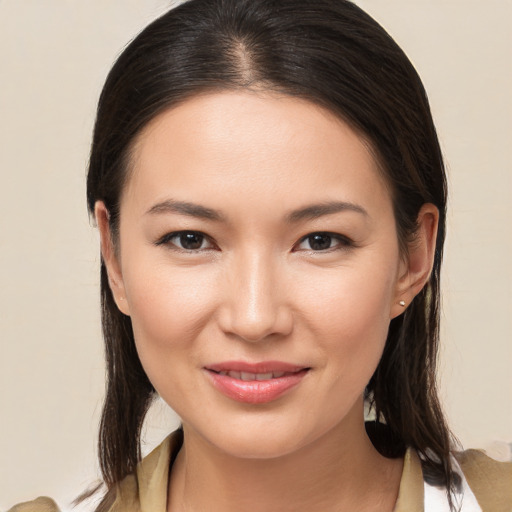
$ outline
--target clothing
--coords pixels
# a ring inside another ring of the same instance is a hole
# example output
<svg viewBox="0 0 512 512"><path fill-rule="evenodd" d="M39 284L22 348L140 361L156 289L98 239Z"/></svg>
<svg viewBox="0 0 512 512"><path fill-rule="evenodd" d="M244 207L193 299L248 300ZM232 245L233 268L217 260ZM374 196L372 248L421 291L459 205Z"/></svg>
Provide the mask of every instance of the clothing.
<svg viewBox="0 0 512 512"><path fill-rule="evenodd" d="M454 469L461 476L463 492L456 496L456 502L461 505L460 512L512 512L512 463L498 462L488 457L482 452L475 450L469 450L455 454ZM167 493L169 470L182 444L182 432L178 430L169 436L139 464L136 473L127 477L120 483L116 499L109 512L166 512ZM413 449L408 449L405 456L397 503L393 512L449 512L445 491L432 486L424 482L420 458ZM57 505L48 498L40 498L34 501L17 505L7 512L59 512Z"/></svg>

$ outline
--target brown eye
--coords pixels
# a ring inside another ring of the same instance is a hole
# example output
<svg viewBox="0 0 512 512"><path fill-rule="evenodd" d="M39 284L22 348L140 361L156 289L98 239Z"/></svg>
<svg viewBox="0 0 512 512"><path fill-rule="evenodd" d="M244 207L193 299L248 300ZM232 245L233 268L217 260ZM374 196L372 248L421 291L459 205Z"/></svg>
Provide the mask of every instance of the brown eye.
<svg viewBox="0 0 512 512"><path fill-rule="evenodd" d="M208 242L206 235L199 232L191 231L182 231L167 234L158 241L156 245L166 245L173 249L187 251L198 251L212 248L207 245L205 246L203 244Z"/></svg>
<svg viewBox="0 0 512 512"><path fill-rule="evenodd" d="M299 246L300 248L317 252L335 249L341 249L346 248L352 245L352 242L344 236L331 233L312 233L303 238Z"/></svg>
<svg viewBox="0 0 512 512"><path fill-rule="evenodd" d="M329 235L321 234L317 234L309 237L308 238L310 245L313 250L325 250L331 248L332 239Z"/></svg>
<svg viewBox="0 0 512 512"><path fill-rule="evenodd" d="M181 247L187 250L196 250L201 248L204 238L203 236L197 233L189 232L191 233L186 233L178 235L177 238L181 245Z"/></svg>

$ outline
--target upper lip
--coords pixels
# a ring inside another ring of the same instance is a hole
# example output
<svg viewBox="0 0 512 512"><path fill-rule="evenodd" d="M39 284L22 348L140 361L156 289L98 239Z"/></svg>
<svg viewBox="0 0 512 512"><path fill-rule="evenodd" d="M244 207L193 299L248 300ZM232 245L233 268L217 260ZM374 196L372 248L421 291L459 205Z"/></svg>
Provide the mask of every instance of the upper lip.
<svg viewBox="0 0 512 512"><path fill-rule="evenodd" d="M309 367L289 363L280 361L265 361L254 363L239 361L226 361L223 362L212 364L205 366L206 369L216 372L227 372L231 371L253 373L257 374L260 373L283 372L290 373L294 373L302 370L309 369Z"/></svg>

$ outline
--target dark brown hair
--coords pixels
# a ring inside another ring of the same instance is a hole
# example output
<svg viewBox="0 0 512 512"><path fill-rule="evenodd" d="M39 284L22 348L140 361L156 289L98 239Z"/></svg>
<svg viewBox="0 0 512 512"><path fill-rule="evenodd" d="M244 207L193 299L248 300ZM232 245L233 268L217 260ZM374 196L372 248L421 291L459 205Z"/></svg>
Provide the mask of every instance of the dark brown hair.
<svg viewBox="0 0 512 512"><path fill-rule="evenodd" d="M436 361L439 335L440 271L445 233L446 181L442 157L425 90L411 62L383 28L353 3L342 0L189 0L153 22L128 45L111 69L100 97L94 133L87 184L88 207L92 215L96 201L102 200L108 209L114 239L117 233L120 197L128 175L128 161L135 138L153 117L196 94L210 91L255 88L301 97L331 110L355 129L370 143L391 191L399 240L403 253L415 232L417 215L424 202L436 204L440 214L434 265L430 280L402 315L392 320L383 356L365 392L374 408L379 423L368 426L368 432L377 448L386 456L401 456L409 445L417 450L431 479L453 490L455 483L449 456L452 440L439 403L436 387ZM100 429L99 450L101 468L108 490L133 470L140 459L140 435L142 423L155 392L142 367L135 348L130 319L116 308L103 263L101 270L102 317L107 366L107 389Z"/></svg>

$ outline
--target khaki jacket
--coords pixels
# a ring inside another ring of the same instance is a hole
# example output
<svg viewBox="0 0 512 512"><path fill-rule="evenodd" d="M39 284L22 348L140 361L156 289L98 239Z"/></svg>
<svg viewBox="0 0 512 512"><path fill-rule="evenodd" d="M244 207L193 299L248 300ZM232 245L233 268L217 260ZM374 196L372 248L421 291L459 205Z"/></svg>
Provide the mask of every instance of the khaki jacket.
<svg viewBox="0 0 512 512"><path fill-rule="evenodd" d="M181 432L176 431L165 439L160 445L141 461L135 474L127 477L118 485L117 496L109 512L166 512L168 479L170 466L181 446L182 440ZM512 463L498 462L488 457L482 452L475 450L467 450L456 455L457 460L471 489L475 495L483 512L512 512ZM414 450L408 449L405 456L397 503L393 512L424 512L424 482L420 459ZM7 512L60 512L57 506L51 498L42 497L32 501L14 506Z"/></svg>

